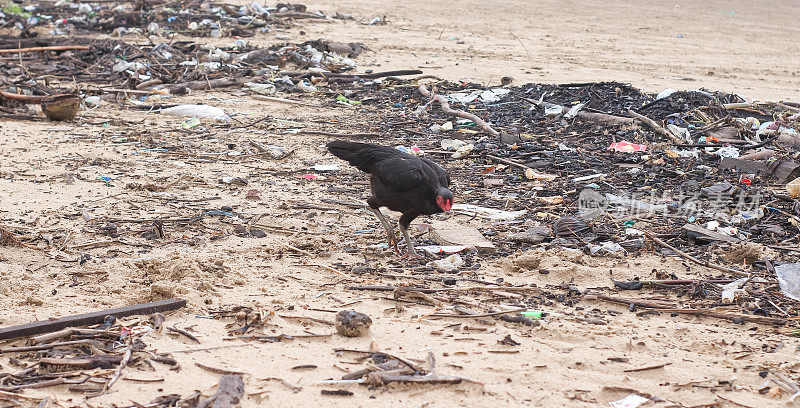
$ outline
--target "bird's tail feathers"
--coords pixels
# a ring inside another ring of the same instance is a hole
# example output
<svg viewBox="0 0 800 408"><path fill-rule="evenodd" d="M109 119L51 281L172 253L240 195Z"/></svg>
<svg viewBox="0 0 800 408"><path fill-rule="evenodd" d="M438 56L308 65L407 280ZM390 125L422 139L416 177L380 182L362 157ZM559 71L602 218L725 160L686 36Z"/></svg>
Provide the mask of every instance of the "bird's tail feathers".
<svg viewBox="0 0 800 408"><path fill-rule="evenodd" d="M369 173L371 172L373 166L379 158L375 155L373 150L376 146L369 144L353 142L341 140L336 140L327 144L327 149L336 157L346 161L360 170Z"/></svg>

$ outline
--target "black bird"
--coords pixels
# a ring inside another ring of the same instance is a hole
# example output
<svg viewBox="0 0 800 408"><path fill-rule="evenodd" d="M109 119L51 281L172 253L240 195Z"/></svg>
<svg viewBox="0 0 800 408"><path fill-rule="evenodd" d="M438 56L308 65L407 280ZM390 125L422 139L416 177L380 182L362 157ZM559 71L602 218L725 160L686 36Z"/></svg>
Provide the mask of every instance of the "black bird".
<svg viewBox="0 0 800 408"><path fill-rule="evenodd" d="M451 209L453 201L453 193L449 190L450 178L447 172L431 160L414 156L390 147L378 145L337 140L327 144L328 150L335 156L348 162L360 170L369 174L372 196L366 199L371 211L376 214L386 231L390 245L399 253L397 240L389 223L378 208L384 206L391 210L403 213L398 224L405 240L409 257L418 257L407 230L412 221L419 216L445 212Z"/></svg>

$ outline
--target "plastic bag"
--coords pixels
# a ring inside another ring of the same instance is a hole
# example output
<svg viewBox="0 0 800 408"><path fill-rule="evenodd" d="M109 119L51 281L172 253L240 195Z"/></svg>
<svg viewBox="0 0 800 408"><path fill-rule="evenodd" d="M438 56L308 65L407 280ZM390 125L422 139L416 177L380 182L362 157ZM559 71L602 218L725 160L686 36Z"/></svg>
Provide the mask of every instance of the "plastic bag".
<svg viewBox="0 0 800 408"><path fill-rule="evenodd" d="M178 106L162 109L159 111L163 114L174 116L176 116L210 117L217 121L221 121L226 122L230 120L230 118L223 109L208 105L178 105Z"/></svg>

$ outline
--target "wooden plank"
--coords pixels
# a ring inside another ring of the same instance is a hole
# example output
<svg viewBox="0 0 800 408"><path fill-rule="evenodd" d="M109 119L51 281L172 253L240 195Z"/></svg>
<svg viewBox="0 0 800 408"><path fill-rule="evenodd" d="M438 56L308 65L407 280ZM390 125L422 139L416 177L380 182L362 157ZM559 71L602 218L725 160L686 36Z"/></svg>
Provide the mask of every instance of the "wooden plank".
<svg viewBox="0 0 800 408"><path fill-rule="evenodd" d="M45 51L53 51L76 50L87 50L91 48L89 46L77 45L71 46L54 46L32 47L27 48L7 49L0 49L0 54L13 54L26 52Z"/></svg>
<svg viewBox="0 0 800 408"><path fill-rule="evenodd" d="M782 161L774 168L773 175L778 182L783 183L789 182L795 178L800 177L800 163L789 161Z"/></svg>
<svg viewBox="0 0 800 408"><path fill-rule="evenodd" d="M149 303L141 304L71 316L50 320L34 322L21 325L0 328L0 340L31 336L60 330L65 328L103 323L106 316L113 316L118 318L136 315L143 315L180 309L186 306L186 301L182 299L168 299Z"/></svg>
<svg viewBox="0 0 800 408"><path fill-rule="evenodd" d="M446 222L433 222L430 232L431 238L436 242L442 245L460 245L473 246L479 249L486 250L496 250L495 245L484 237L476 228L468 225L463 225L445 221Z"/></svg>
<svg viewBox="0 0 800 408"><path fill-rule="evenodd" d="M741 241L740 239L713 231L707 229L693 224L685 224L682 228L682 232L686 234L694 237L701 240L706 241L719 241L724 242L737 243Z"/></svg>
<svg viewBox="0 0 800 408"><path fill-rule="evenodd" d="M719 168L722 169L730 169L738 171L741 173L768 173L769 171L766 161L752 161L735 158L725 157L720 161Z"/></svg>
<svg viewBox="0 0 800 408"><path fill-rule="evenodd" d="M730 169L735 170L741 173L750 174L756 173L769 175L773 177L779 182L784 183L796 177L800 176L800 163L785 160L774 163L769 162L765 160L745 160L737 158L730 158L726 157L721 160L719 166L720 169Z"/></svg>

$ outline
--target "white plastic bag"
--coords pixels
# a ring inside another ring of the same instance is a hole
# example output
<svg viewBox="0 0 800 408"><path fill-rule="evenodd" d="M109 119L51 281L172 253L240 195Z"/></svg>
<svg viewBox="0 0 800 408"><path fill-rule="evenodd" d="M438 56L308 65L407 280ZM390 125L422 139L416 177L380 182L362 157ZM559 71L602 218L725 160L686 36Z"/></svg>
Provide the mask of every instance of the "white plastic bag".
<svg viewBox="0 0 800 408"><path fill-rule="evenodd" d="M212 118L217 121L228 122L230 118L223 109L208 105L178 105L178 106L162 109L159 111L163 114L174 116L187 116Z"/></svg>

